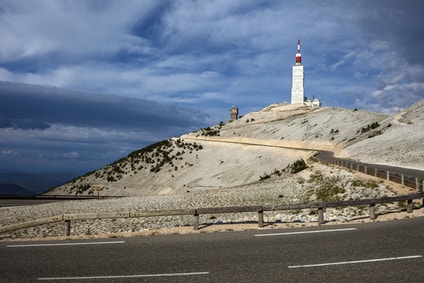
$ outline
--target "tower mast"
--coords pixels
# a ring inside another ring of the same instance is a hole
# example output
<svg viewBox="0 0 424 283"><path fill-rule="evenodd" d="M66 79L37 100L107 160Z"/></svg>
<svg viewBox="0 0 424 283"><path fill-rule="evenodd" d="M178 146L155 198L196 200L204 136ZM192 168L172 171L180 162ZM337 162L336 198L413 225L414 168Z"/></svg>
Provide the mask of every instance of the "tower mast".
<svg viewBox="0 0 424 283"><path fill-rule="evenodd" d="M298 39L298 48L296 56L296 65L300 65L301 64L301 60L300 45L300 39Z"/></svg>
<svg viewBox="0 0 424 283"><path fill-rule="evenodd" d="M295 64L292 68L292 81L291 100L291 104L303 104L305 100L304 91L304 68L301 62L300 43L300 39L298 39L298 45Z"/></svg>

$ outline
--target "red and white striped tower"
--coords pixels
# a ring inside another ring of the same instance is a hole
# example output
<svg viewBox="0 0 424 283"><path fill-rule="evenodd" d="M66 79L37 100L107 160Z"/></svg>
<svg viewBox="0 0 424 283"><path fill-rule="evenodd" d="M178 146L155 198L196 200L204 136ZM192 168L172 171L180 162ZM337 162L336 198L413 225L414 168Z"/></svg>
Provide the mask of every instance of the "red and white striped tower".
<svg viewBox="0 0 424 283"><path fill-rule="evenodd" d="M302 104L305 102L304 89L304 69L302 64L301 63L300 42L300 38L298 41L298 49L296 55L296 62L294 66L292 68L292 81L291 100L291 104Z"/></svg>
<svg viewBox="0 0 424 283"><path fill-rule="evenodd" d="M300 65L301 64L301 60L300 45L300 39L298 39L298 48L296 56L296 65Z"/></svg>

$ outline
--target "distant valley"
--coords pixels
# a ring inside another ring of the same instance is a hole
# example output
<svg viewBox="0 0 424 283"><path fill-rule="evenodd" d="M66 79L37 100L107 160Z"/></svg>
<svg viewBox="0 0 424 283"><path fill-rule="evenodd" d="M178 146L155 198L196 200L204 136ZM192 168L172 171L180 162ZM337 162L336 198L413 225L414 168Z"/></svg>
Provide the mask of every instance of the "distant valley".
<svg viewBox="0 0 424 283"><path fill-rule="evenodd" d="M40 194L46 191L50 188L58 186L76 177L76 173L60 173L56 172L46 173L31 173L11 172L6 173L0 173L0 195L4 194L19 195L29 195Z"/></svg>

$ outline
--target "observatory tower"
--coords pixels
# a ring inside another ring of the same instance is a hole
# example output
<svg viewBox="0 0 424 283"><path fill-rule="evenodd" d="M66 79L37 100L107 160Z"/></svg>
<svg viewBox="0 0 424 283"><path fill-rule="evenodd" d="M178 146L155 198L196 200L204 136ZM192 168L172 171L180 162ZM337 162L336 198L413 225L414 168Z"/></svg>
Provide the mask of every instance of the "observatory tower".
<svg viewBox="0 0 424 283"><path fill-rule="evenodd" d="M291 100L291 104L303 104L305 100L304 91L304 69L302 64L301 63L300 42L300 38L298 41L298 50L296 56L296 62L294 66L292 68L292 81Z"/></svg>

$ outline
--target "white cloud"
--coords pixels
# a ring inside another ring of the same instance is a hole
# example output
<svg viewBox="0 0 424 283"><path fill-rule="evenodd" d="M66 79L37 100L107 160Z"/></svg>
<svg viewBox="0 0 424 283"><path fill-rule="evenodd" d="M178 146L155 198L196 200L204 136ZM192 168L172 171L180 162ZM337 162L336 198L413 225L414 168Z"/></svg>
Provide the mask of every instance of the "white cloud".
<svg viewBox="0 0 424 283"><path fill-rule="evenodd" d="M49 118L51 127L43 130L1 130L0 136L12 144L22 143L22 149L26 139L33 141L33 146L59 145L61 140L67 145L74 145L81 141L87 150L93 141L101 144L102 149L116 147L118 152L124 152L145 136L156 140L187 125L227 120L229 107L236 104L243 113L290 99L291 73L298 38L302 39L302 53L306 76L305 89L307 97L320 97L324 105L366 109L387 112L406 107L423 97L424 69L422 63L421 15L410 7L419 7L420 2L412 0L409 7L391 0L379 10L374 8L380 5L366 1L282 1L226 0L124 1L109 0L101 1L40 1L6 0L0 2L0 80L55 87L44 91L58 95L44 97L43 104L60 105L54 115L27 117L35 124ZM65 100L86 111L82 117L73 118L73 113L62 106ZM59 150L58 157L87 156L82 150L68 148ZM203 114L194 110L181 110L180 105L187 105L210 114ZM157 102L133 101L134 97L153 99ZM181 117L181 123L172 124L170 117ZM60 88L80 90L85 93L70 93ZM0 149L4 152L18 152L14 147ZM80 98L86 96L91 100L81 104ZM158 121L153 132L150 121ZM14 100L16 109L19 110L20 101ZM110 98L114 93L125 99ZM35 97L37 92L32 92L26 99ZM65 112L73 121L63 118ZM405 47L397 44L405 39ZM173 106L162 102L175 103L180 107ZM89 113L94 107L98 112ZM158 130L160 124L166 129ZM47 150L42 153L49 157Z"/></svg>
<svg viewBox="0 0 424 283"><path fill-rule="evenodd" d="M325 76L347 76L344 84L350 84L349 79L364 80L375 79L378 87L384 84L402 83L409 76L406 67L399 73L399 54L391 50L388 42L378 38L369 42L353 39L361 35L354 23L359 19L355 14L347 13L351 6L335 5L331 2L315 3L285 3L265 1L258 5L257 1L175 1L167 4L162 13L156 13L159 2L130 2L123 6L117 1L108 1L97 6L91 2L49 2L41 1L31 5L18 1L2 4L3 15L0 33L10 40L0 42L0 58L17 59L25 57L32 58L46 54L58 54L59 58L70 57L57 65L47 59L47 67L35 71L0 69L0 80L62 87L95 92L110 93L157 99L163 101L187 102L191 104L204 103L208 93L227 93L231 96L241 93L285 93L290 87L290 70L297 37L305 37L303 46L306 72L313 75L310 80L323 80ZM127 59L122 63L112 58L120 52L127 52ZM150 32L134 27L152 24ZM254 97L246 97L244 101L259 101ZM221 102L228 103L228 97L221 96ZM15 57L10 52L19 52Z"/></svg>
<svg viewBox="0 0 424 283"><path fill-rule="evenodd" d="M58 52L69 55L76 54L87 56L96 56L118 51L134 44L134 38L128 33L132 25L146 18L161 1L126 1L125 6L119 1L101 1L92 6L96 2L90 1L45 1L41 0L36 2L20 1L3 1L0 5L1 10L0 25L0 62L7 62L38 56L42 56L54 52Z"/></svg>
<svg viewBox="0 0 424 283"><path fill-rule="evenodd" d="M76 159L80 157L79 153L74 151L70 152L65 152L63 155L63 157L71 159Z"/></svg>
<svg viewBox="0 0 424 283"><path fill-rule="evenodd" d="M348 61L353 60L351 59L357 57L357 52L355 51L350 51L350 52L344 55L341 59L330 66L330 70L335 71L340 67L346 65Z"/></svg>
<svg viewBox="0 0 424 283"><path fill-rule="evenodd" d="M3 155L12 156L10 155L15 156L18 154L16 150L6 149L2 149L1 151L0 149L0 154Z"/></svg>

